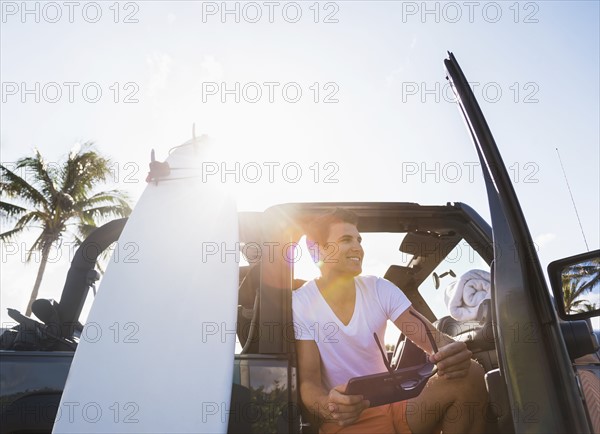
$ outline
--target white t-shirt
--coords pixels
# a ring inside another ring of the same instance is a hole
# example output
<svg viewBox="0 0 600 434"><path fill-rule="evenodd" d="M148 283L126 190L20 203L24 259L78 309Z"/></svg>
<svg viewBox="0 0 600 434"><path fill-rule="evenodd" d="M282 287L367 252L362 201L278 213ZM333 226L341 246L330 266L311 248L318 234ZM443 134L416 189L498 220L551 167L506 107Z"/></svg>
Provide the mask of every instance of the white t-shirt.
<svg viewBox="0 0 600 434"><path fill-rule="evenodd" d="M373 335L374 331L383 345L387 320L396 320L411 304L405 294L391 282L375 276L357 276L355 280L356 300L354 312L348 325L344 325L337 317L321 294L314 280L308 282L293 293L292 304L295 336L297 340L315 340L320 353L322 380L323 386L328 390L338 385L347 383L350 378L387 371Z"/></svg>

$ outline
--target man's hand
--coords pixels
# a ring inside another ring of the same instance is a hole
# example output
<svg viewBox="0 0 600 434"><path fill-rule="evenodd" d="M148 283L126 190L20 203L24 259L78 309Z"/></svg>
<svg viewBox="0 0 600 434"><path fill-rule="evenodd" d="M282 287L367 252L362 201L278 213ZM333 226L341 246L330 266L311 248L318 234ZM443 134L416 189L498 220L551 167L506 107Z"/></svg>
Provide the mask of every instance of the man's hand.
<svg viewBox="0 0 600 434"><path fill-rule="evenodd" d="M453 342L440 348L438 352L430 356L429 357L430 361L436 364L438 369L438 376L449 379L460 378L465 377L468 373L471 363L472 352L469 350L464 342Z"/></svg>
<svg viewBox="0 0 600 434"><path fill-rule="evenodd" d="M341 426L347 426L357 421L362 411L370 406L369 400L363 400L363 396L359 395L345 395L346 385L339 385L331 390L328 396L328 410L331 414L331 418Z"/></svg>

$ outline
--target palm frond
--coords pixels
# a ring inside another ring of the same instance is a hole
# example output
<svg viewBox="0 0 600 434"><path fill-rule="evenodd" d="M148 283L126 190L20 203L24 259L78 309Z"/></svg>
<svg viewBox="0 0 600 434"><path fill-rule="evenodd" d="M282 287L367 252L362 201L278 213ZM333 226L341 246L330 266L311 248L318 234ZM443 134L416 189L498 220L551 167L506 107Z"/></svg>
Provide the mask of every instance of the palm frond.
<svg viewBox="0 0 600 434"><path fill-rule="evenodd" d="M94 219L92 215L85 214L81 212L77 212L76 214L76 218L74 220L72 224L77 225L82 225L89 226L94 228L98 225L96 221Z"/></svg>
<svg viewBox="0 0 600 434"><path fill-rule="evenodd" d="M22 231L32 222L39 222L43 224L43 220L44 216L38 211L31 211L21 217L14 225L13 229L0 234L0 239L4 241L11 241L17 235Z"/></svg>
<svg viewBox="0 0 600 434"><path fill-rule="evenodd" d="M34 206L43 207L45 210L49 210L49 204L47 198L31 184L11 170L0 164L0 172L1 178L0 185L2 193L8 197L13 198L18 198L27 202ZM22 159L16 162L18 168Z"/></svg>
<svg viewBox="0 0 600 434"><path fill-rule="evenodd" d="M75 245L78 246L82 243L84 239L88 237L98 226L92 221L92 224L81 223L77 224L76 234L74 234L75 241Z"/></svg>
<svg viewBox="0 0 600 434"><path fill-rule="evenodd" d="M119 190L110 190L106 191L99 192L83 200L76 203L75 208L79 210L83 210L87 208L100 205L113 204L117 204L126 208L130 207L128 202L130 198L129 198L127 194Z"/></svg>
<svg viewBox="0 0 600 434"><path fill-rule="evenodd" d="M571 308L569 312L574 313L580 313L592 311L598 309L597 305L588 300L582 299L572 303Z"/></svg>
<svg viewBox="0 0 600 434"><path fill-rule="evenodd" d="M78 153L70 154L62 169L61 174L62 180L61 191L71 196L77 202L86 198L93 186L97 183L106 181L110 173L109 165L111 161L91 149L93 142L87 142Z"/></svg>
<svg viewBox="0 0 600 434"><path fill-rule="evenodd" d="M6 242L10 242L14 240L15 237L21 233L24 229L24 227L20 227L22 228L16 228L5 232L0 234L0 241Z"/></svg>
<svg viewBox="0 0 600 434"><path fill-rule="evenodd" d="M49 202L57 195L56 184L58 173L58 167L57 163L48 162L43 157L40 152L36 149L33 157L24 157L17 161L17 169L26 169L28 174L31 174L35 182L31 184L36 186L38 191L40 191Z"/></svg>
<svg viewBox="0 0 600 434"><path fill-rule="evenodd" d="M85 216L91 218L95 221L99 219L104 220L108 218L119 218L126 217L130 214L130 210L125 208L121 206L102 206L98 207L85 210L81 213Z"/></svg>
<svg viewBox="0 0 600 434"><path fill-rule="evenodd" d="M23 207L6 202L0 200L0 216L5 220L18 217L24 213L28 211L28 209Z"/></svg>

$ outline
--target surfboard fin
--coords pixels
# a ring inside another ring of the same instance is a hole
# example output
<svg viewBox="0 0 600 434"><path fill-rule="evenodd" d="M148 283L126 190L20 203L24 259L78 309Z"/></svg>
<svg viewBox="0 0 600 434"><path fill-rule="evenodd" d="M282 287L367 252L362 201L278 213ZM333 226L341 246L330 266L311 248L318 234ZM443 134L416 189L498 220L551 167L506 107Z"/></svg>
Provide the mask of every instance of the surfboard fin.
<svg viewBox="0 0 600 434"><path fill-rule="evenodd" d="M146 182L150 182L154 181L157 185L159 178L163 177L167 177L170 173L170 165L166 162L162 162L156 161L155 156L155 152L153 148L151 151L151 161L149 165L150 170L146 178Z"/></svg>

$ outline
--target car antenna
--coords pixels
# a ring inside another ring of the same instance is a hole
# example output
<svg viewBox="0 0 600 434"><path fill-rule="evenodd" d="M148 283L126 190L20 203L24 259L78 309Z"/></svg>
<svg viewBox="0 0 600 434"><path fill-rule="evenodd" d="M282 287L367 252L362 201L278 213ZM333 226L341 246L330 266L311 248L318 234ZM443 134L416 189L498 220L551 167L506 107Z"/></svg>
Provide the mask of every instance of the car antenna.
<svg viewBox="0 0 600 434"><path fill-rule="evenodd" d="M589 253L589 248L584 232L578 212L576 206L570 187L562 161L558 148L555 148L557 153L558 157L562 170L568 190L571 198L572 202L577 218L587 250Z"/></svg>

